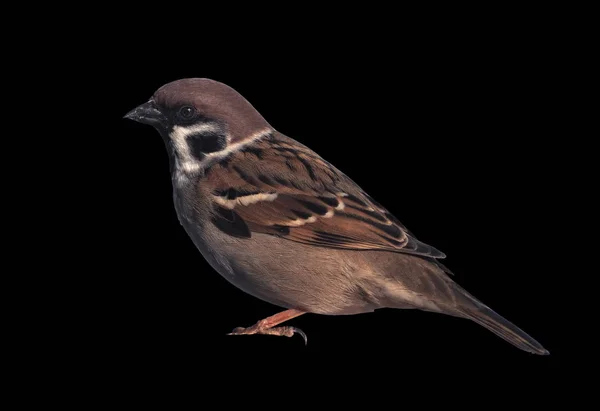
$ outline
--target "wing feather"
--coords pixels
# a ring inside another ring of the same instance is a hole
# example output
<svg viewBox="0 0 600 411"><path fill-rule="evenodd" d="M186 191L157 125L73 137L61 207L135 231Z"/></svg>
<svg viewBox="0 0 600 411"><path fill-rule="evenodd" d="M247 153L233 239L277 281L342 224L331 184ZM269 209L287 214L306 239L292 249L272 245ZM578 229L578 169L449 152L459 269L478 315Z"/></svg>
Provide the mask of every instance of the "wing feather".
<svg viewBox="0 0 600 411"><path fill-rule="evenodd" d="M232 211L245 222L250 232L263 233L310 245L345 249L366 250L381 250L406 253L435 258L445 258L444 253L420 241L396 218L345 175L308 148L280 134L274 134L269 139L254 142L251 150L233 153L211 165L205 176L213 190L214 203Z"/></svg>

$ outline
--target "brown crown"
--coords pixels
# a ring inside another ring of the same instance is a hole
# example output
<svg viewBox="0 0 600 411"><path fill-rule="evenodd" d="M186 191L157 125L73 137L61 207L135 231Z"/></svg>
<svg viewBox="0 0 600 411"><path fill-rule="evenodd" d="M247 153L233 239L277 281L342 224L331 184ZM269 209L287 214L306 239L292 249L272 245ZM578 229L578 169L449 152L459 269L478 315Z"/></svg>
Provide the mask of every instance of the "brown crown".
<svg viewBox="0 0 600 411"><path fill-rule="evenodd" d="M181 105L188 104L193 105L204 116L224 123L231 136L231 142L236 143L270 126L262 116L244 97L231 87L219 82L210 79L200 78L188 78L178 80L165 84L155 92L154 99L160 107L176 108Z"/></svg>

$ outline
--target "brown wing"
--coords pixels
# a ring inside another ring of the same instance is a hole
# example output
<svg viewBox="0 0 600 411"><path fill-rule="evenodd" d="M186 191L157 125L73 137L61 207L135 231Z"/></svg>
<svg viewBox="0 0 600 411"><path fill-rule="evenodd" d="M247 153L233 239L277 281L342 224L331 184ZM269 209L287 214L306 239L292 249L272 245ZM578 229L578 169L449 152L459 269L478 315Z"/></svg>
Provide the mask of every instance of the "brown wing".
<svg viewBox="0 0 600 411"><path fill-rule="evenodd" d="M209 186L214 187L212 194L216 205L216 224L223 229L228 225L236 229L229 232L248 237L252 232L268 234L310 245L357 250L383 250L408 253L436 258L445 258L444 254L436 249L419 241L393 216L383 207L374 201L346 176L306 147L279 134L268 140L255 143L241 151L234 153L212 165L206 175Z"/></svg>

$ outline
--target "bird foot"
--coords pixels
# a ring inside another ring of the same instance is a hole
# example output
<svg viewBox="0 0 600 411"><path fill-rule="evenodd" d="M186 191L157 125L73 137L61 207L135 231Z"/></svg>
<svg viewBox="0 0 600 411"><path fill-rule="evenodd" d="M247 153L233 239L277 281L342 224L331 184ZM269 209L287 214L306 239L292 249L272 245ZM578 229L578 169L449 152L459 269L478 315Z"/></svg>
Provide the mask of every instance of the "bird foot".
<svg viewBox="0 0 600 411"><path fill-rule="evenodd" d="M295 327L287 326L268 328L261 326L261 322L247 328L239 327L235 328L232 332L226 335L251 335L258 334L267 335L282 336L291 337L295 334L298 334L303 337L306 346L307 342L307 337L305 333L301 330Z"/></svg>

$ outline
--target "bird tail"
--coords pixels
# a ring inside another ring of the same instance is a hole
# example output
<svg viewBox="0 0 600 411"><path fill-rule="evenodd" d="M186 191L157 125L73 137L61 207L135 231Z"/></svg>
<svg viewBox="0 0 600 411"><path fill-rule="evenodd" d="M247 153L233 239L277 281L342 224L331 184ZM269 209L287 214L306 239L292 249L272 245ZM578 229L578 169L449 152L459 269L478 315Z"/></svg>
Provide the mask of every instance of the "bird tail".
<svg viewBox="0 0 600 411"><path fill-rule="evenodd" d="M470 304L465 304L458 307L458 314L462 317L472 320L518 348L527 352L540 355L548 355L549 351L533 338L518 327L488 307L483 304L464 290L460 289L461 293L469 300Z"/></svg>

